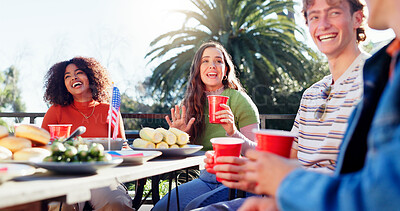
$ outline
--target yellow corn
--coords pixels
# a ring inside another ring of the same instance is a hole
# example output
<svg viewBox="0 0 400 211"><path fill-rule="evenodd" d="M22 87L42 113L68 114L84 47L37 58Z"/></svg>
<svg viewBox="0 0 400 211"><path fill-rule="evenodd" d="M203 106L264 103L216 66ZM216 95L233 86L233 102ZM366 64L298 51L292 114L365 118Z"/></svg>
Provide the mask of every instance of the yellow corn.
<svg viewBox="0 0 400 211"><path fill-rule="evenodd" d="M190 146L186 144L183 145L180 145L180 148L188 148Z"/></svg>
<svg viewBox="0 0 400 211"><path fill-rule="evenodd" d="M159 149L168 149L169 147L169 145L165 142L161 142L157 144L156 143L156 148Z"/></svg>
<svg viewBox="0 0 400 211"><path fill-rule="evenodd" d="M162 141L163 137L163 135L159 132L152 128L146 127L140 130L139 135L141 138L147 141L150 141L154 143L158 143Z"/></svg>
<svg viewBox="0 0 400 211"><path fill-rule="evenodd" d="M174 134L176 135L177 139L177 144L179 145L183 145L188 143L189 141L189 135L187 133L180 130L176 128L171 128L173 127L169 128L169 132L170 131Z"/></svg>
<svg viewBox="0 0 400 211"><path fill-rule="evenodd" d="M155 130L163 134L163 141L165 141L168 145L172 145L176 143L177 137L171 132L163 128L159 128L155 129Z"/></svg>
<svg viewBox="0 0 400 211"><path fill-rule="evenodd" d="M171 145L170 144L169 148L180 148L179 145L175 144Z"/></svg>
<svg viewBox="0 0 400 211"><path fill-rule="evenodd" d="M144 140L139 138L138 138L134 140L132 144L133 147L140 148L153 148L153 149L155 148L155 144L149 141Z"/></svg>

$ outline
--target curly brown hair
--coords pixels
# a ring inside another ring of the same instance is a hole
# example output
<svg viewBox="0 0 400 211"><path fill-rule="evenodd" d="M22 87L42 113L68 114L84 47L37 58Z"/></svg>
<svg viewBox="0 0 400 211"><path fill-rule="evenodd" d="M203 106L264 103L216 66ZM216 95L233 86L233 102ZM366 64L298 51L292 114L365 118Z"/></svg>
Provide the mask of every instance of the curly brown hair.
<svg viewBox="0 0 400 211"><path fill-rule="evenodd" d="M216 48L222 52L224 58L224 62L227 68L226 75L222 81L225 88L229 88L241 91L243 91L243 89L237 77L236 78L235 68L230 55L228 54L226 50L220 43L213 41L208 41L210 42L203 43L196 52L192 61L190 72L189 81L183 102L187 109L186 121L189 121L190 117L195 117L196 120L193 126L189 132L189 134L195 141L201 134L203 130L205 125L204 110L204 102L206 102L205 85L201 79L200 70L201 60L203 53L206 48Z"/></svg>
<svg viewBox="0 0 400 211"><path fill-rule="evenodd" d="M93 100L100 102L107 102L109 99L109 89L111 85L111 81L109 75L107 71L98 61L93 58L81 57L75 57L70 60L57 63L52 66L47 73L45 77L45 88L44 101L52 105L59 105L63 106L70 105L74 100L72 94L69 93L65 85L64 80L64 76L66 68L69 64L74 64L80 69L85 72L88 78Z"/></svg>
<svg viewBox="0 0 400 211"><path fill-rule="evenodd" d="M361 0L347 0L350 6L350 14L352 14L357 11L361 11L363 16L363 20L365 18L364 11L363 12L364 5L359 1ZM304 16L306 20L306 24L308 24L307 17L307 10L314 4L315 0L303 0L303 7L302 11ZM364 27L362 26L360 26L360 27L356 29L357 42L359 43L366 40L366 36ZM334 5L338 3L338 2L342 2L344 0L326 0L326 2L330 5Z"/></svg>

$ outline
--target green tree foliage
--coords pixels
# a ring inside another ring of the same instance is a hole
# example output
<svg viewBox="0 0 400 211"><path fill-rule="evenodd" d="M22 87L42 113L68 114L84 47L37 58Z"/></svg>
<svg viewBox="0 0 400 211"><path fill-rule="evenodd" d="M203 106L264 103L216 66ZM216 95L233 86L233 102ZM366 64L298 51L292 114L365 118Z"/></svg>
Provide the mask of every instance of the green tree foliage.
<svg viewBox="0 0 400 211"><path fill-rule="evenodd" d="M198 11L177 11L186 15L186 20L181 29L165 33L156 38L151 44L153 48L145 57L151 57L151 62L158 59L168 58L155 68L152 75L148 80L148 84L154 96L161 102L169 104L182 98L185 91L190 65L195 52L203 42L213 40L220 42L232 56L239 78L261 113L296 113L302 91L321 77L315 71L325 71L317 54L303 43L296 40L294 32L303 33L295 24L292 15L294 2L290 0L271 0L267 1L253 0L190 0L197 7Z"/></svg>
<svg viewBox="0 0 400 211"><path fill-rule="evenodd" d="M8 111L9 112L21 112L25 111L25 105L21 100L21 92L17 86L18 82L19 73L18 68L17 70L15 66L10 66L10 67L0 72L0 112ZM0 119L0 124L3 125L7 125L4 121ZM22 120L16 120L18 122Z"/></svg>

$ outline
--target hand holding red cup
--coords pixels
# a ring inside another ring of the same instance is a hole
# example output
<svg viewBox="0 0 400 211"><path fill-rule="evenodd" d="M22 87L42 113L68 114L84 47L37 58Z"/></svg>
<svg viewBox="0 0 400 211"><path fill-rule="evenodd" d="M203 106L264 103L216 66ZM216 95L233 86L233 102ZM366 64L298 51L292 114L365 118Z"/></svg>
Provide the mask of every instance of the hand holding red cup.
<svg viewBox="0 0 400 211"><path fill-rule="evenodd" d="M224 164L216 162L217 158L221 156L229 156L240 157L241 147L244 142L244 140L237 138L225 137L221 137L219 138L213 138L209 141L211 141L213 146L214 152L213 161L214 159L214 165L210 164L208 164L209 168L211 168L212 169L215 165ZM221 182L224 179L217 177L217 181Z"/></svg>
<svg viewBox="0 0 400 211"><path fill-rule="evenodd" d="M256 130L254 131L256 139L257 145L256 149L260 151L265 151L273 153L279 155L283 157L290 158L290 153L295 135L295 134L288 131L278 130L266 129L262 129L264 130Z"/></svg>
<svg viewBox="0 0 400 211"><path fill-rule="evenodd" d="M226 110L224 108L219 105L222 104L227 104L229 97L218 95L209 95L208 97L207 95L209 106L209 123L215 124L219 124L223 123L218 118L217 120L216 115L215 113L222 110Z"/></svg>

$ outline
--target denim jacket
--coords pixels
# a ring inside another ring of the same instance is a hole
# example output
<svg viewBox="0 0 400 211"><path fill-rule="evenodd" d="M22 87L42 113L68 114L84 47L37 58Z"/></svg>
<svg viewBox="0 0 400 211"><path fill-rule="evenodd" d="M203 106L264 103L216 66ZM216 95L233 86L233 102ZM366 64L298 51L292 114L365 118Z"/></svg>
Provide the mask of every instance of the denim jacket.
<svg viewBox="0 0 400 211"><path fill-rule="evenodd" d="M337 169L334 175L328 175L297 169L288 175L283 181L278 189L277 200L281 210L400 210L400 63L397 59L393 77L388 82L388 75L391 58L386 52L387 45L366 61L363 71L364 83L364 94L363 99L355 109L349 121L349 125L339 153Z"/></svg>

